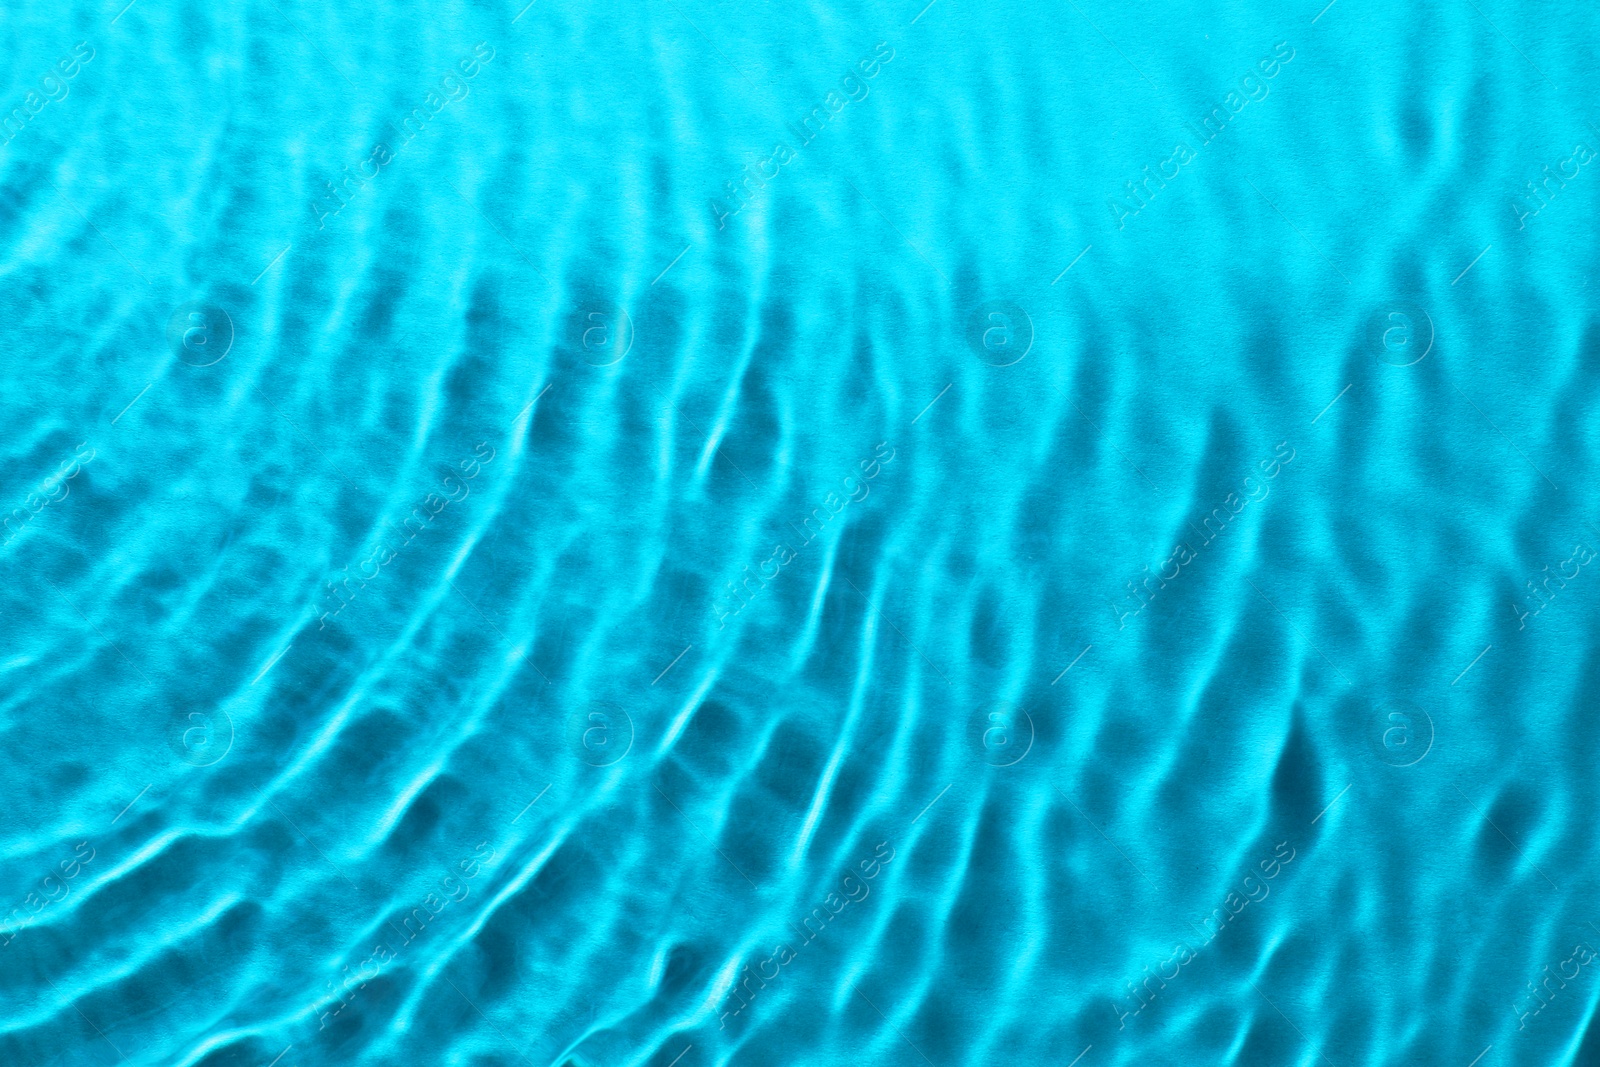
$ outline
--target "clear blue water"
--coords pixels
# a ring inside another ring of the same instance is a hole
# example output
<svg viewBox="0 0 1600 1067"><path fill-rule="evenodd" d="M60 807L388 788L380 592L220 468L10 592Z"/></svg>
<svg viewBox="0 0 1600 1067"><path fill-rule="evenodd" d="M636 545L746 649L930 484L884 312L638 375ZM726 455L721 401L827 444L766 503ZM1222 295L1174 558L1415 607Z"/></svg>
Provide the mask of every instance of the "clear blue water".
<svg viewBox="0 0 1600 1067"><path fill-rule="evenodd" d="M711 1065L1580 1064L1600 1063L1596 819L1600 326L1595 307L1597 9L1572 2L1177 4L886 2L840 7L677 0L643 4L114 4L8 6L0 179L0 731L0 1062L6 1065L704 1067Z"/></svg>

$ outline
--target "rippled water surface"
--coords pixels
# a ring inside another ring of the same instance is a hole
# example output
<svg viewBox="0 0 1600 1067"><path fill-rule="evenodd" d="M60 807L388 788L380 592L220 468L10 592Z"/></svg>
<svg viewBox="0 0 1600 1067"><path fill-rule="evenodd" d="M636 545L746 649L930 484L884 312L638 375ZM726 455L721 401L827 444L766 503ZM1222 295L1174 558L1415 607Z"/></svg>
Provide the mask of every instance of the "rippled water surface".
<svg viewBox="0 0 1600 1067"><path fill-rule="evenodd" d="M1186 5L898 0L839 6L690 0L208 5L122 1L6 8L0 163L0 722L0 1064L17 1065L588 1067L1600 1064L1600 854L1596 850L1600 501L1597 9L1565 0Z"/></svg>

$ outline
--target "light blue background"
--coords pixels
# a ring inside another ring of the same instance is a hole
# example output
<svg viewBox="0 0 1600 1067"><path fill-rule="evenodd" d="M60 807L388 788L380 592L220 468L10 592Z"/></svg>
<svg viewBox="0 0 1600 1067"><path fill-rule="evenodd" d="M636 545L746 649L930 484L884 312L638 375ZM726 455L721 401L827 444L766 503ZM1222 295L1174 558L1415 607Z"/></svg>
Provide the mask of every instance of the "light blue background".
<svg viewBox="0 0 1600 1067"><path fill-rule="evenodd" d="M1599 979L1584 965L1535 1015L1532 985L1600 937L1594 811L1597 573L1564 561L1599 548L1595 166L1582 166L1521 229L1513 203L1580 144L1596 151L1595 10L1579 3L1100 4L945 0L846 7L670 0L634 5L133 4L11 7L0 21L5 113L24 108L0 154L0 587L0 1062L23 1065L378 1065L1038 1064L1591 1063ZM1189 130L1279 45L1291 57L1209 145ZM893 53L806 145L791 132L876 48ZM1183 142L1196 154L1131 217L1107 204ZM784 944L795 953L735 1017L733 988ZM330 210L312 205L383 144L392 158ZM1170 966L1179 941L1196 953L1141 1011L1130 985ZM756 170L749 202L720 229L710 201ZM94 52L63 85L51 73L80 41ZM1535 616L1527 583L1564 571ZM494 58L444 80L481 43ZM895 857L861 882L880 843Z"/></svg>

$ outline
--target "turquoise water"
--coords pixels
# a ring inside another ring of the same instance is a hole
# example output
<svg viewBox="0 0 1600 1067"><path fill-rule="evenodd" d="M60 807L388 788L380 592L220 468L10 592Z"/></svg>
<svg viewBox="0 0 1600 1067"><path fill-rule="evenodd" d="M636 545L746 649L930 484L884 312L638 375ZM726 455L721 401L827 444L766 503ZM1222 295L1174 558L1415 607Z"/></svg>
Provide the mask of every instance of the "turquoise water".
<svg viewBox="0 0 1600 1067"><path fill-rule="evenodd" d="M1596 826L1597 432L1595 8L1573 3L1146 5L941 0L834 7L723 3L202 6L122 1L6 10L1 187L0 729L0 1062L6 1065L704 1067L715 1065L1600 1064Z"/></svg>

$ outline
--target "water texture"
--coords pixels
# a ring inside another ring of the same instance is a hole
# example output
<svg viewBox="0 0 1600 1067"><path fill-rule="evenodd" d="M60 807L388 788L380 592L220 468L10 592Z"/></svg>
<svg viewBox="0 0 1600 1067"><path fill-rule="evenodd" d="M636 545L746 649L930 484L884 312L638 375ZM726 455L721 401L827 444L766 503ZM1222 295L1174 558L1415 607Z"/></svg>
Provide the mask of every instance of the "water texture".
<svg viewBox="0 0 1600 1067"><path fill-rule="evenodd" d="M210 5L121 0L5 8L0 132L0 1065L702 1067L721 1066L1600 1064L1600 852L1596 851L1600 581L1597 10L1571 0L1192 4L943 0L827 6L692 0Z"/></svg>

